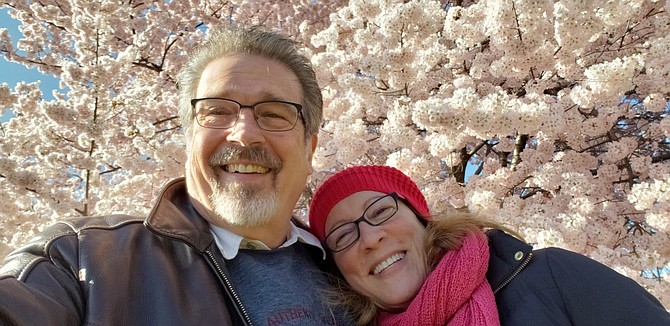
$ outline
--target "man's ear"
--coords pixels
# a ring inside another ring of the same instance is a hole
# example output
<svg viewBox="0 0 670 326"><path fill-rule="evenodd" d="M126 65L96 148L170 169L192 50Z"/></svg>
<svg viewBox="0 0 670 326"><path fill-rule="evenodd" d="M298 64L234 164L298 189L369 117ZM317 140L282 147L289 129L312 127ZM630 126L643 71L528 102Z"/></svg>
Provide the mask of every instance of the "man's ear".
<svg viewBox="0 0 670 326"><path fill-rule="evenodd" d="M308 156L307 158L309 163L310 169L310 174L314 172L313 171L312 162L314 153L317 147L318 141L318 135L315 134L311 136L311 148L308 154Z"/></svg>

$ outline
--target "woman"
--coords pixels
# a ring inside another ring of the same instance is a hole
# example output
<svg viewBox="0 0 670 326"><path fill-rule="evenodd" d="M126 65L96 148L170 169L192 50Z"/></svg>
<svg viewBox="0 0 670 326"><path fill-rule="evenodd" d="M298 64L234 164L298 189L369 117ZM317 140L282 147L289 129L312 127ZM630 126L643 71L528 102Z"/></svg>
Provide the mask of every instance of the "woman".
<svg viewBox="0 0 670 326"><path fill-rule="evenodd" d="M510 231L496 224L466 214L432 219L425 199L414 182L397 169L383 166L355 166L337 173L323 183L312 197L309 217L311 230L324 244L339 270L341 300L358 319L358 324L409 325L670 325L670 315L657 300L635 282L584 256L557 248L550 248L533 251L531 246L509 235Z"/></svg>

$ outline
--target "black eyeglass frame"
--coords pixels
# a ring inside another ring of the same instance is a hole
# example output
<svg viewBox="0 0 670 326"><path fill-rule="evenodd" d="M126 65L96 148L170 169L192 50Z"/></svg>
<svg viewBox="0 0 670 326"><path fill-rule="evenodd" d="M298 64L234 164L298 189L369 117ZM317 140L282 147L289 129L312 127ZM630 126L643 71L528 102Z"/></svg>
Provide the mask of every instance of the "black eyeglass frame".
<svg viewBox="0 0 670 326"><path fill-rule="evenodd" d="M355 220L340 225L328 233L325 238L324 244L330 251L334 252L341 252L349 248L355 244L360 238L360 228L359 223L364 222L372 226L378 226L386 222L396 215L399 209L398 200L399 196L396 192L392 192L378 198L367 206L361 216ZM376 223L369 221L365 216L369 209L378 202L386 198L386 197L390 197L394 200L395 206L395 211L385 219ZM335 250L328 245L328 238L335 232L339 229L346 226L351 224L355 224L356 238L352 242L341 249Z"/></svg>
<svg viewBox="0 0 670 326"><path fill-rule="evenodd" d="M211 129L228 129L234 127L237 123L241 112L243 108L250 108L254 113L254 119L259 128L266 131L275 132L279 132L288 131L294 129L297 124L298 118L305 122L302 112L303 106L300 104L293 102L278 100L261 101L251 105L244 105L237 101L232 99L215 97L206 97L204 98L194 98L190 100L193 116L196 121L201 127ZM221 127L203 126L197 117L196 106L197 103L204 100L222 100L232 102L238 105L239 107L238 113L235 119L229 127ZM295 107L297 110L298 117L291 127L292 128L278 130L266 129L260 126L255 109L257 105L266 103L281 103L290 105Z"/></svg>

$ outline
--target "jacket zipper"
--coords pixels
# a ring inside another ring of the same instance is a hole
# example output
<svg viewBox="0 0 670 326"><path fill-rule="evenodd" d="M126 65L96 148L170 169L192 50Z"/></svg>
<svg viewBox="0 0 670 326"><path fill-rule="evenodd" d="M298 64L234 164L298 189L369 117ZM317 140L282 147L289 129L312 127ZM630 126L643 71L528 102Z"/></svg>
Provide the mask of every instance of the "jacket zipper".
<svg viewBox="0 0 670 326"><path fill-rule="evenodd" d="M220 266L212 254L208 249L206 252L208 256L215 266L219 274L223 279L227 288L229 289L234 298L236 303L242 312L244 318L246 322L249 326L253 326L253 324L249 317L247 312L240 299L238 295L232 286L232 284L227 276L222 270Z"/></svg>
<svg viewBox="0 0 670 326"><path fill-rule="evenodd" d="M503 288L512 281L512 279L516 277L525 266L529 263L533 253L529 252L526 258L522 263L500 286L496 288L493 292L495 294Z"/></svg>

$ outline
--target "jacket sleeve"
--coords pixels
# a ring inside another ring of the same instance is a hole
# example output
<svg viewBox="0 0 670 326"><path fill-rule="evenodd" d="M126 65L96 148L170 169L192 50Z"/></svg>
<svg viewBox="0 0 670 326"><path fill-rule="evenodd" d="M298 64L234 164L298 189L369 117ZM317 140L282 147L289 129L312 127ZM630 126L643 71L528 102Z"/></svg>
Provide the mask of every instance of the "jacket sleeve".
<svg viewBox="0 0 670 326"><path fill-rule="evenodd" d="M579 254L556 248L548 248L546 252L547 263L551 274L560 292L573 325L670 325L670 314L656 298L634 281L603 265L591 259Z"/></svg>
<svg viewBox="0 0 670 326"><path fill-rule="evenodd" d="M77 235L66 225L58 224L50 228L26 245L7 256L0 270L0 325L76 325L81 324L83 301L78 279L77 254Z"/></svg>

